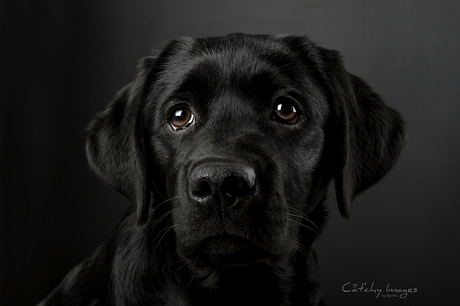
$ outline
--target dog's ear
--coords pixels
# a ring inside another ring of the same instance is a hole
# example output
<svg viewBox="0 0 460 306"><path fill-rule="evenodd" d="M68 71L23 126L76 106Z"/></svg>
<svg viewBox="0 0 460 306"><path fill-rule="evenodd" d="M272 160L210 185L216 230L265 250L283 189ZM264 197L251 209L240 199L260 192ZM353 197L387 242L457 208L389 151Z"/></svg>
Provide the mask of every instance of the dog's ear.
<svg viewBox="0 0 460 306"><path fill-rule="evenodd" d="M140 63L135 80L121 90L105 110L97 115L90 124L86 147L87 157L91 168L98 176L110 186L129 198L136 206L138 223L142 224L147 221L149 209L153 200L151 181L148 174L148 165L146 153L146 144L141 110L143 97L148 86L147 81L156 61L155 57L146 57Z"/></svg>
<svg viewBox="0 0 460 306"><path fill-rule="evenodd" d="M332 103L331 116L331 123L326 134L327 140L332 151L329 156L333 157L333 169L335 181L336 195L340 211L343 217L349 218L351 209L351 202L354 197L380 180L391 168L398 158L406 142L405 123L399 113L385 104L377 94L360 78L346 71L338 52L320 48L324 62L323 71Z"/></svg>

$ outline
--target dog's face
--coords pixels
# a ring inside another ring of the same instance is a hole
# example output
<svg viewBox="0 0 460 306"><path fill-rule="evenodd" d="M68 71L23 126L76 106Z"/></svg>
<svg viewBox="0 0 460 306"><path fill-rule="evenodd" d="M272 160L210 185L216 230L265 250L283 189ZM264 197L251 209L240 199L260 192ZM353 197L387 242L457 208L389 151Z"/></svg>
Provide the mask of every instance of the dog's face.
<svg viewBox="0 0 460 306"><path fill-rule="evenodd" d="M155 114L149 123L151 139L149 151L153 153L160 175L166 182L166 197L173 200L173 215L178 253L195 264L244 264L259 260L277 260L297 247L297 234L305 208L314 170L318 165L324 145L324 125L329 111L325 97L305 72L311 69L306 62L298 58L294 52L282 49L286 46L275 42L268 46L256 40L242 46L235 45L238 40L197 40L180 53L180 66L169 64L162 77L170 81L155 88L162 93L147 109L147 113Z"/></svg>
<svg viewBox="0 0 460 306"><path fill-rule="evenodd" d="M139 223L145 223L149 219L164 218L148 211L166 205L173 223L178 254L194 266L246 265L258 262L274 264L297 250L305 238L300 229L315 226L306 224L307 217L322 201L330 181L335 178L338 204L343 215L349 217L351 198L378 180L391 168L404 144L403 123L398 114L383 104L364 82L345 71L336 53L318 47L302 37L232 35L227 37L202 39L182 39L171 42L160 55L143 59L138 76L92 124L87 150L91 165L102 178L136 203Z"/></svg>

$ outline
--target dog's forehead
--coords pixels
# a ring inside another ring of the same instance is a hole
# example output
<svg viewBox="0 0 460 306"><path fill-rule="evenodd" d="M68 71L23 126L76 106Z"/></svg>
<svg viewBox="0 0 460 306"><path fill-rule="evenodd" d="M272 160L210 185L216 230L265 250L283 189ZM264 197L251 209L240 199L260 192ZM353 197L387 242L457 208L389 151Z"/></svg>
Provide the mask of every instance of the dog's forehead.
<svg viewBox="0 0 460 306"><path fill-rule="evenodd" d="M301 67L303 63L296 52L281 41L274 39L239 36L220 38L212 38L183 41L169 61L168 74L174 77L175 92L191 92L201 94L221 93L231 91L246 95L263 94L269 96L279 90L301 90L305 85L305 75Z"/></svg>
<svg viewBox="0 0 460 306"><path fill-rule="evenodd" d="M247 71L258 68L261 69L288 64L294 62L295 51L284 42L276 37L262 36L252 36L244 35L240 36L236 36L196 39L190 46L189 52L194 59L207 59L215 65L228 69L245 67Z"/></svg>

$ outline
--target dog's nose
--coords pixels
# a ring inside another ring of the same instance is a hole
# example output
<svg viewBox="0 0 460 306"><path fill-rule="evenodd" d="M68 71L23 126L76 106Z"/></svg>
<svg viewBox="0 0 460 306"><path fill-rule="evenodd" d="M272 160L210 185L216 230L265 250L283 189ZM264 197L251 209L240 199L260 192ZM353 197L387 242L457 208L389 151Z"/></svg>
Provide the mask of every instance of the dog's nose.
<svg viewBox="0 0 460 306"><path fill-rule="evenodd" d="M236 163L214 162L207 162L199 165L193 169L190 175L190 195L194 200L203 204L212 204L219 205L224 209L236 204L243 199L253 194L255 190L256 176L255 171L252 167L242 164Z"/></svg>

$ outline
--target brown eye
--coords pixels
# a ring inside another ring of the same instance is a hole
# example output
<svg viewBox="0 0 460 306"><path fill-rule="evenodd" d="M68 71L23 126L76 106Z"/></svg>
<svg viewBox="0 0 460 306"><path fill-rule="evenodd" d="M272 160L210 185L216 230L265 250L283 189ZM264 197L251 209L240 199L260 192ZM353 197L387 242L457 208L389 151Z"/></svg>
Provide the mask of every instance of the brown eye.
<svg viewBox="0 0 460 306"><path fill-rule="evenodd" d="M293 104L294 103L288 100L290 99L281 99L276 103L276 107L275 107L273 119L274 119L281 122L289 124L295 124L299 114L297 110Z"/></svg>
<svg viewBox="0 0 460 306"><path fill-rule="evenodd" d="M188 108L184 107L180 107L173 110L170 115L169 121L174 131L182 130L187 128L194 124L194 120L195 118L193 114Z"/></svg>

